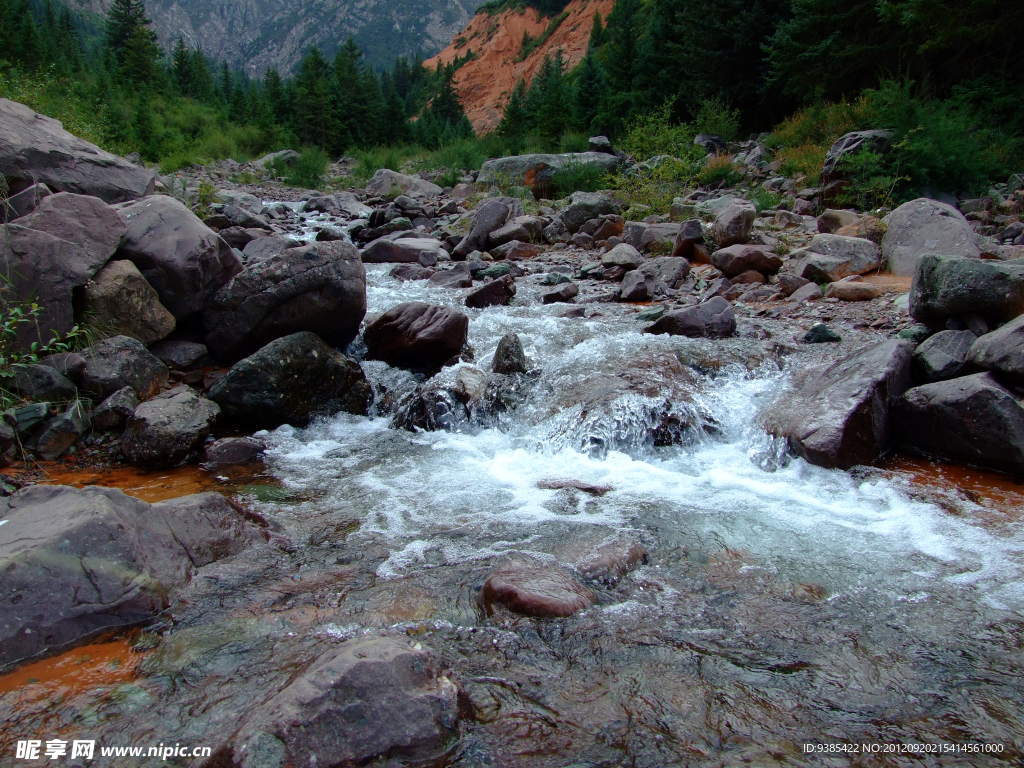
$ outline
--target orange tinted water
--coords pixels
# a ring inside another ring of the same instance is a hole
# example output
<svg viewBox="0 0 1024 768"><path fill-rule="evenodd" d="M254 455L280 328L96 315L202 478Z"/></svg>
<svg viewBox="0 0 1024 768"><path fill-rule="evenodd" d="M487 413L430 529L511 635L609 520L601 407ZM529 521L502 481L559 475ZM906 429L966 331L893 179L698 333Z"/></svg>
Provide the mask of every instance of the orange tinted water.
<svg viewBox="0 0 1024 768"><path fill-rule="evenodd" d="M77 647L55 656L26 664L0 677L0 696L11 693L18 693L21 700L34 700L47 697L52 698L74 695L94 688L133 680L143 655L132 650L130 637Z"/></svg>

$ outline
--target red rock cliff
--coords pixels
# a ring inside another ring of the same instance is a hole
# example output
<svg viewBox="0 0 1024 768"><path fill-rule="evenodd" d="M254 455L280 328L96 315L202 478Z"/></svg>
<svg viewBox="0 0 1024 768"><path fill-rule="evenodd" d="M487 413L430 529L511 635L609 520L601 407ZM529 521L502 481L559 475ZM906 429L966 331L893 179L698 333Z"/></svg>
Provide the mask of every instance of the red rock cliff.
<svg viewBox="0 0 1024 768"><path fill-rule="evenodd" d="M524 33L535 39L541 38L552 19L541 17L534 8L509 9L496 14L479 12L449 46L436 56L425 62L425 66L434 69L438 63L448 64L472 51L475 57L456 71L454 85L467 115L477 133L486 133L497 127L509 98L518 81L524 78L528 84L539 70L546 57L561 49L567 68L575 67L586 53L595 12L606 19L614 5L614 0L572 0L564 10L567 15L552 34L523 60L519 61Z"/></svg>

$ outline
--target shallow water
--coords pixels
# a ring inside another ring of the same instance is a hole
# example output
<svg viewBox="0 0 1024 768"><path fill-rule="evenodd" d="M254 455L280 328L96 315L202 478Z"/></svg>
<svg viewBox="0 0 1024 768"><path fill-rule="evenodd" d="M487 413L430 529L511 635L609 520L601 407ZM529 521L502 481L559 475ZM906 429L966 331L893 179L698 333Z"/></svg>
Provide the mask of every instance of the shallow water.
<svg viewBox="0 0 1024 768"><path fill-rule="evenodd" d="M163 642L135 669L131 685L69 686L48 711L17 709L14 692L0 693L6 728L32 729L57 721L63 734L88 731L117 742L173 740L218 744L238 724L239 712L281 685L330 644L368 632L408 633L442 656L464 688L468 705L461 740L448 761L458 767L544 768L775 765L1018 765L1024 757L1024 620L1024 533L1018 511L1021 490L1011 482L906 461L847 474L788 459L757 425L758 410L782 389L797 361L784 364L753 335L717 342L642 335L634 307L590 305L590 318L560 318L565 306L541 306L530 299L541 287L527 277L513 306L468 312L475 365L487 371L499 338L518 332L533 368L517 409L457 422L450 431L414 432L390 428L390 417L420 382L381 363L364 363L379 404L372 417L339 415L300 430L285 426L268 434L267 472L280 491L270 496L236 488L293 545L259 550L207 567L161 627ZM507 558L525 558L574 568L608 542L640 543L649 559L617 583L593 583L596 605L567 619L541 620L483 612L477 596L486 576ZM387 266L369 266L370 314L411 299L461 306L461 292L389 279ZM971 742L1000 745L998 753L941 751L927 754L808 752L805 744L953 745ZM680 445L664 446L651 438L652 424L666 411L685 420ZM596 399L580 382L610 380L641 391ZM682 380L668 380L664 359L684 364ZM442 374L452 380L468 363Z"/></svg>

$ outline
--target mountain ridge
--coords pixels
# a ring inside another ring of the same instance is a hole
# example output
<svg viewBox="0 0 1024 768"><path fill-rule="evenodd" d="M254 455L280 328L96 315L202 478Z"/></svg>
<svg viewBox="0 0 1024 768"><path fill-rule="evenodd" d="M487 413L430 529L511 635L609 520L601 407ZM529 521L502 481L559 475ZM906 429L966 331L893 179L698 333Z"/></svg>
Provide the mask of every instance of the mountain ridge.
<svg viewBox="0 0 1024 768"><path fill-rule="evenodd" d="M284 74L292 73L306 50L315 45L329 56L351 35L359 45L370 65L381 68L387 67L399 56L413 57L433 54L445 47L470 18L484 0L146 0L147 11L163 47L168 51L180 36L187 45L197 47L210 57L222 61L253 76L259 76L272 67ZM71 9L105 15L112 0L65 0ZM251 34L238 35L238 30L252 30Z"/></svg>

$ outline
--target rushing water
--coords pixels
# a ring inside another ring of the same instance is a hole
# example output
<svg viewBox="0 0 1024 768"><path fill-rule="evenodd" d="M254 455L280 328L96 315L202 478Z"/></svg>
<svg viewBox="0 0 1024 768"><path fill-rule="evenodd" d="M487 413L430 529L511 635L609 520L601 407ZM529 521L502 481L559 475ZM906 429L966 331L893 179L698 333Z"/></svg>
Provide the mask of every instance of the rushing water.
<svg viewBox="0 0 1024 768"><path fill-rule="evenodd" d="M566 305L543 306L533 299L542 288L533 277L522 279L513 306L469 311L473 366L486 371L501 336L519 333L532 368L513 410L454 420L449 431L415 432L390 427L392 417L422 382L378 362L363 362L378 397L371 417L335 416L301 430L284 426L267 435L272 489L245 497L288 542L205 568L129 684L17 700L0 685L0 701L19 713L4 724L21 733L87 734L116 744L174 740L215 745L237 726L240 711L284 685L328 644L367 632L407 632L441 655L466 692L467 708L461 740L448 759L457 768L666 768L670 766L1018 765L1024 757L1024 534L1016 510L993 510L984 496L922 485L910 473L876 469L840 473L788 459L758 426L757 416L804 358L781 359L757 333L717 342L642 335L635 307L589 304L589 317L563 317ZM619 542L643 545L649 559L618 582L593 583L596 605L566 619L542 620L482 612L477 596L488 573L511 557L575 568L601 547ZM389 278L387 266L369 266L369 313L412 299L461 306L461 292ZM808 744L938 745L939 752L850 754L806 752ZM675 446L651 438L655 424L666 415L681 427ZM442 373L448 383L476 375L468 363ZM999 753L950 751L964 743L999 745Z"/></svg>
<svg viewBox="0 0 1024 768"><path fill-rule="evenodd" d="M295 532L315 521L355 520L344 546L373 572L372 605L390 592L385 619L354 611L324 630L344 634L389 618L431 619L433 644L464 660L464 676L530 678L503 648L500 664L479 649L467 648L460 628L488 626L474 599L483 576L506 556L520 556L571 566L600 544L616 540L641 542L651 559L618 586L601 591L598 605L576 618L525 629L522 620L511 620L517 634L491 641L517 644L544 693L542 706L493 683L470 686L475 705L499 710L477 736L493 763L466 761L465 765L569 765L573 756L590 756L578 765L625 765L827 763L820 755L800 756L793 745L806 741L999 742L1007 751L1002 754L928 757L934 763L982 765L1021 754L1021 610L1024 605L1024 534L1015 516L992 524L981 501L928 489L882 471L840 472L786 459L757 425L757 411L784 386L788 374L750 338L713 342L641 335L636 317L613 307L585 320L530 300L530 281L524 281L517 305L471 312L470 339L479 368L487 369L500 336L513 330L521 337L537 378L521 406L496 424L461 423L455 431L411 432L390 428L388 411L366 418L341 415L302 430L284 427L269 435L271 472L306 500L274 513ZM649 439L651 397L626 393L595 413L582 411L571 395L578 380L621 372L663 354L673 354L698 370L683 408L691 426L682 445L654 448ZM385 267L368 268L370 313L410 299L458 305L461 292L391 280ZM387 411L415 388L413 377L376 362L364 364ZM603 495L543 488L553 479L607 487ZM917 757L873 757L864 764L913 764ZM408 598L394 611L398 593Z"/></svg>

